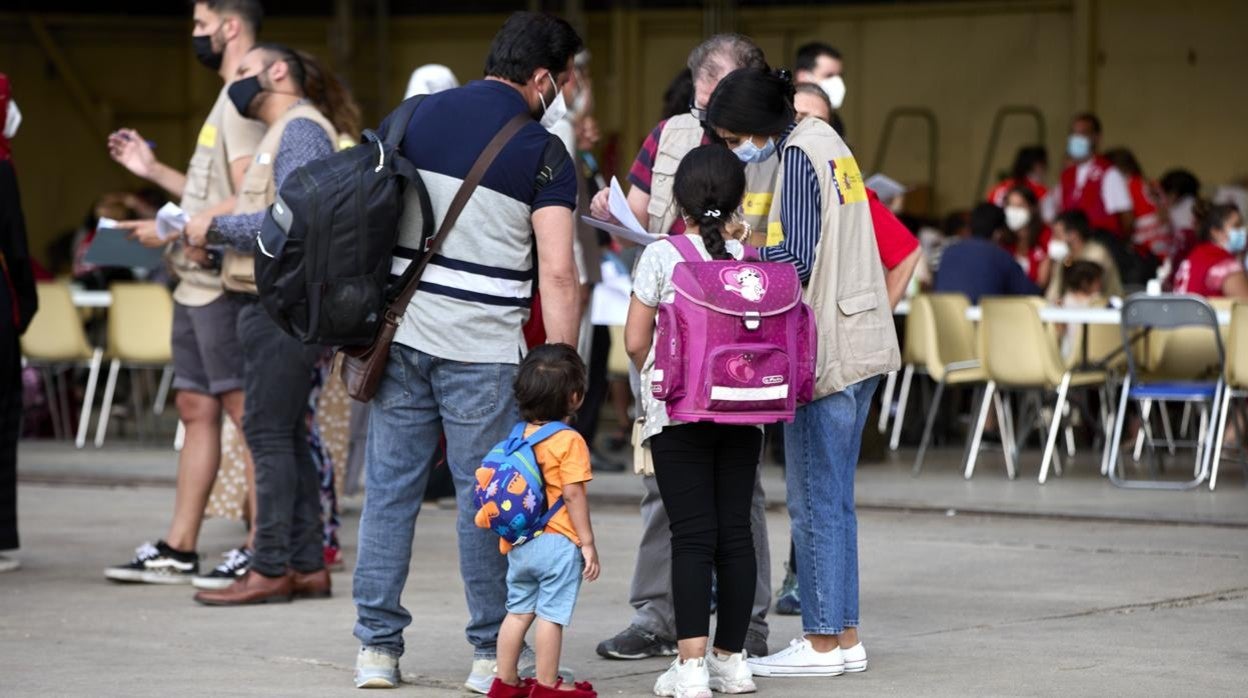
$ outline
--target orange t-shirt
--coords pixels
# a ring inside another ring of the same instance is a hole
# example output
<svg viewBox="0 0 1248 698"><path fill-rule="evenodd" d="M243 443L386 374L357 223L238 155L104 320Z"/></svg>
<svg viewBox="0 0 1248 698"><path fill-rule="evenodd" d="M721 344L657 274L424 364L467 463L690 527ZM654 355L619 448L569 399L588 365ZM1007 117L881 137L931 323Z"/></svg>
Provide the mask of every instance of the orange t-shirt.
<svg viewBox="0 0 1248 698"><path fill-rule="evenodd" d="M589 448L583 437L572 428L559 432L534 447L534 453L541 468L546 491L547 506L553 505L563 494L563 485L587 482L592 479ZM565 505L552 516L544 531L561 533L579 547L580 543L568 511ZM512 549L511 544L500 538L500 550L504 555ZM540 425L530 424L525 428L525 437L529 436L539 429Z"/></svg>

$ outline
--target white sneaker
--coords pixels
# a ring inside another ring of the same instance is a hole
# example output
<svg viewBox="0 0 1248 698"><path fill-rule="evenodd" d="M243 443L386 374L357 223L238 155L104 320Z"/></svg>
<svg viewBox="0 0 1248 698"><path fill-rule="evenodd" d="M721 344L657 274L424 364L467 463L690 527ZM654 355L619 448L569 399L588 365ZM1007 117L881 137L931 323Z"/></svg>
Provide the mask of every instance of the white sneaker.
<svg viewBox="0 0 1248 698"><path fill-rule="evenodd" d="M2 555L0 555L0 573L11 572L21 569L21 565L20 560Z"/></svg>
<svg viewBox="0 0 1248 698"><path fill-rule="evenodd" d="M361 647L357 656L354 680L356 688L395 688L401 683L398 658L368 647Z"/></svg>
<svg viewBox="0 0 1248 698"><path fill-rule="evenodd" d="M751 657L747 659L748 666L755 676L772 677L786 677L839 676L846 671L844 655L839 647L827 652L817 652L805 638L792 640L788 648L766 657L755 658Z"/></svg>
<svg viewBox="0 0 1248 698"><path fill-rule="evenodd" d="M491 687L497 672L497 659L475 659L472 664L471 672L464 684L465 688L473 692L484 695L489 693Z"/></svg>
<svg viewBox="0 0 1248 698"><path fill-rule="evenodd" d="M757 690L752 673L746 661L746 653L744 652L729 655L722 658L712 649L708 654L706 660L709 676L708 685L713 691L728 694L738 694L751 693Z"/></svg>
<svg viewBox="0 0 1248 698"><path fill-rule="evenodd" d="M844 661L844 670L848 673L864 672L867 668L868 662L864 646L861 642L850 648L842 650Z"/></svg>
<svg viewBox="0 0 1248 698"><path fill-rule="evenodd" d="M672 698L713 698L709 684L710 678L705 659L695 658L683 662L678 658L672 662L668 670L657 679L653 691L656 696Z"/></svg>

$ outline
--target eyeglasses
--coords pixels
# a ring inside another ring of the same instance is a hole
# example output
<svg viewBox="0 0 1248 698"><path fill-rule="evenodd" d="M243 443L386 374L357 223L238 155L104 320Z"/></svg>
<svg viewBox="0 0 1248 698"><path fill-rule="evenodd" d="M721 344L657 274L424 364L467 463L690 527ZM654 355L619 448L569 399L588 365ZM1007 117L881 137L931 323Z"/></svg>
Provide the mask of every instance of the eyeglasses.
<svg viewBox="0 0 1248 698"><path fill-rule="evenodd" d="M692 116L700 122L705 122L707 118L707 108L698 107L691 99L689 106L689 111Z"/></svg>

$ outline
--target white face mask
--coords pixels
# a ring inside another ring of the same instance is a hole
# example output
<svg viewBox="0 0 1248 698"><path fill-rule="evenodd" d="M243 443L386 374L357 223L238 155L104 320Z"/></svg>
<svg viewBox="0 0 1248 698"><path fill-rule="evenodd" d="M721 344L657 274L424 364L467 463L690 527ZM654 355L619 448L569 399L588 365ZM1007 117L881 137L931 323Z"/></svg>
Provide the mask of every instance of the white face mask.
<svg viewBox="0 0 1248 698"><path fill-rule="evenodd" d="M562 91L559 89L552 76L548 73L548 77L553 85L556 89L556 95L551 103L547 105L543 95L539 92L539 99L543 105L544 113L540 120L542 127L549 130L551 128L564 118L567 112L566 103Z"/></svg>
<svg viewBox="0 0 1248 698"><path fill-rule="evenodd" d="M1070 253L1070 249L1068 243L1062 240L1054 240L1049 241L1047 250L1049 258L1054 261L1059 263L1065 260Z"/></svg>
<svg viewBox="0 0 1248 698"><path fill-rule="evenodd" d="M846 94L847 89L843 79L840 75L835 75L821 81L817 84L827 95L834 110L841 108Z"/></svg>
<svg viewBox="0 0 1248 698"><path fill-rule="evenodd" d="M1020 206L1006 206L1004 209L1006 223L1009 229L1016 232L1027 226L1030 221L1031 213L1029 208Z"/></svg>
<svg viewBox="0 0 1248 698"><path fill-rule="evenodd" d="M5 116L3 131L4 138L13 138L17 132L22 120L22 116L20 110L14 100L10 99L7 106L7 112Z"/></svg>

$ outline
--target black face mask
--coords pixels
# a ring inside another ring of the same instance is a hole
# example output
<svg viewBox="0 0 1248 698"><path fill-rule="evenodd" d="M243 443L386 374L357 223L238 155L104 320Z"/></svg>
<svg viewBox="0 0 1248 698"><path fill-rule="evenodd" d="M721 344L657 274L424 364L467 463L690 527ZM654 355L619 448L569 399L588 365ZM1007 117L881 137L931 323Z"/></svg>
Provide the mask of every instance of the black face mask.
<svg viewBox="0 0 1248 698"><path fill-rule="evenodd" d="M258 95L264 90L257 75L237 80L229 85L226 93L241 116L252 118L248 111Z"/></svg>
<svg viewBox="0 0 1248 698"><path fill-rule="evenodd" d="M223 52L215 52L212 45L212 35L192 36L192 44L193 50L197 59L201 64L210 69L216 71L220 69L223 61Z"/></svg>

